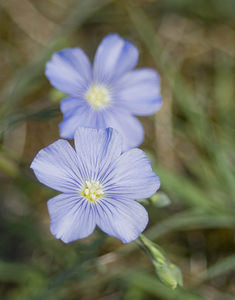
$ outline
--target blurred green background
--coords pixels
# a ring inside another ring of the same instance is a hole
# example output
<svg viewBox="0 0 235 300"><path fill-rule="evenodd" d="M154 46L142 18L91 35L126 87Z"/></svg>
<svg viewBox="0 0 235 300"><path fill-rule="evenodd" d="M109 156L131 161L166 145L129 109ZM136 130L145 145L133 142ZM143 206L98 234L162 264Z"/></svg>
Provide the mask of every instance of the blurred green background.
<svg viewBox="0 0 235 300"><path fill-rule="evenodd" d="M13 300L43 299L90 300L146 300L157 299L198 300L202 299L235 300L235 172L234 168L235 130L235 87L235 0L137 0L133 1L91 0L78 1L74 0L2 0L0 4L0 198L0 299ZM92 58L99 43L104 36L113 31L135 43L140 51L139 66L146 66L157 69L161 75L164 104L156 116L141 118L146 132L145 143L140 147L148 153L155 171L159 174L162 183L161 190L169 196L171 204L162 208L160 203L146 205L150 215L150 222L145 234L164 248L169 258L183 270L184 288L169 289L158 281L152 264L135 243L123 245L117 239L106 236L97 230L95 234L84 240L65 245L50 234L46 201L56 193L39 184L29 168L32 159L39 150L59 138L58 123L63 119L59 109L60 93L50 86L44 75L45 63L55 51L67 47L80 46Z"/></svg>

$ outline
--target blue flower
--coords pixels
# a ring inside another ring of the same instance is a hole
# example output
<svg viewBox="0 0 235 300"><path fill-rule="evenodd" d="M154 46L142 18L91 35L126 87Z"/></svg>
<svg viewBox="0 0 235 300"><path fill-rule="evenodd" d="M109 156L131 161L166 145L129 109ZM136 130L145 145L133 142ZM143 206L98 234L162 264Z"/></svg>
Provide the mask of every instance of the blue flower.
<svg viewBox="0 0 235 300"><path fill-rule="evenodd" d="M75 149L66 141L61 139L38 152L32 163L31 167L40 182L62 193L48 201L48 208L51 220L51 231L54 236L66 243L89 236L94 230L97 225L103 232L120 239L124 244L136 239L145 228L148 222L148 215L144 207L135 200L137 199L150 197L160 186L159 178L152 170L150 162L142 150L134 148L122 154L122 143L119 132L111 128L103 129L78 128L75 134Z"/></svg>
<svg viewBox="0 0 235 300"><path fill-rule="evenodd" d="M60 134L62 138L73 139L76 128L80 126L99 129L110 127L117 129L123 136L125 150L138 146L143 142L144 136L144 131L142 125L134 115L143 116L152 114L160 108L162 101L160 94L160 82L159 75L154 70L147 68L133 70L137 64L138 60L138 49L131 43L123 39L116 34L110 34L104 38L98 48L95 56L93 68L86 54L79 48L75 48L65 49L54 54L51 60L46 64L46 75L54 87L69 95L70 96L62 100L61 105L61 111L63 112L64 118L60 125Z"/></svg>

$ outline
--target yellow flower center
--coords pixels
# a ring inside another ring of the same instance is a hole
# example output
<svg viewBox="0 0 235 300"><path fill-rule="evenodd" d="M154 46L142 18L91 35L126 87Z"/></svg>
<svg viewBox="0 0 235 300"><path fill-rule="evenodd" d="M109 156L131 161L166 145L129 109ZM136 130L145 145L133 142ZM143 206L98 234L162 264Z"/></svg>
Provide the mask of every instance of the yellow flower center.
<svg viewBox="0 0 235 300"><path fill-rule="evenodd" d="M93 108L98 109L104 108L106 106L111 102L111 97L110 92L108 88L104 86L96 84L93 84L89 89L86 94L85 96L87 101L90 103Z"/></svg>
<svg viewBox="0 0 235 300"><path fill-rule="evenodd" d="M93 203L103 196L104 194L103 190L102 189L102 184L98 181L86 181L83 189L81 192L81 196L85 197L87 199Z"/></svg>

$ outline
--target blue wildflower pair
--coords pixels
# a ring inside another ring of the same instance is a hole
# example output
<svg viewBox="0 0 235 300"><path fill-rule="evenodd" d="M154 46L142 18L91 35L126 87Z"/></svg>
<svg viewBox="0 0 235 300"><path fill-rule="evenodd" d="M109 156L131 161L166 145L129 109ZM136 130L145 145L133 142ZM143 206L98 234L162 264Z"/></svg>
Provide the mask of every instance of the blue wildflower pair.
<svg viewBox="0 0 235 300"><path fill-rule="evenodd" d="M109 235L119 238L124 243L128 243L136 239L145 228L148 222L148 215L144 207L137 202L138 199L149 197L155 193L160 185L159 177L152 171L150 162L142 150L132 148L142 143L144 134L142 124L132 115L146 115L154 113L161 105L159 78L157 73L150 69L141 69L133 70L138 60L138 51L134 45L115 34L111 34L104 38L96 52L93 69L85 53L80 48L66 49L54 54L51 61L47 63L46 74L53 86L70 95L61 102L61 110L64 115L64 119L60 124L60 135L65 138L74 138L75 150L66 140L59 140L40 151L33 160L31 167L40 182L62 193L48 201L48 208L51 220L51 231L54 236L66 243L86 237L92 233L96 226Z"/></svg>

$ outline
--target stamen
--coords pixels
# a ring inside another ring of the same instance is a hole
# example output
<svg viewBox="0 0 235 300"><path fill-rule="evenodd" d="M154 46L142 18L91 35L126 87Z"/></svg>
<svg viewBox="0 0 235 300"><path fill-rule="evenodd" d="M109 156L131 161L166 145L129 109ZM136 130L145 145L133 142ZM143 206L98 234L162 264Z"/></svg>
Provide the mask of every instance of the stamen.
<svg viewBox="0 0 235 300"><path fill-rule="evenodd" d="M85 181L85 184L83 189L81 192L81 196L85 197L87 199L93 203L102 197L104 194L101 183L98 181Z"/></svg>
<svg viewBox="0 0 235 300"><path fill-rule="evenodd" d="M90 103L93 108L97 109L101 109L107 106L111 101L111 97L110 92L108 88L104 86L96 84L93 84L87 92L85 96L87 101Z"/></svg>

